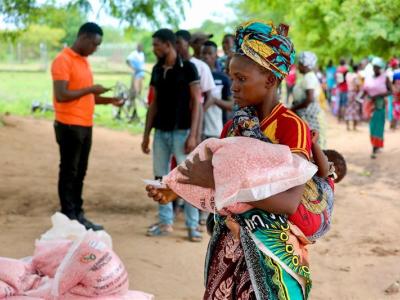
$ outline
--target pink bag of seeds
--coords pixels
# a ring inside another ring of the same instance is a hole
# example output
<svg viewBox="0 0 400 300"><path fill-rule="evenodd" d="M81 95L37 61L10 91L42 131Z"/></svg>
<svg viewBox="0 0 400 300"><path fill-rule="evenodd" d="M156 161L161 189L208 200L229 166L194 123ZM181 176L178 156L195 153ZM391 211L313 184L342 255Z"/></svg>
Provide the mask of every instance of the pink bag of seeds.
<svg viewBox="0 0 400 300"><path fill-rule="evenodd" d="M0 287L0 298L8 296L12 293L12 295L19 294L23 292L24 286L24 278L26 274L28 267L26 263L20 260L13 259L0 257L0 282L4 282Z"/></svg>
<svg viewBox="0 0 400 300"><path fill-rule="evenodd" d="M105 296L101 296L91 297L90 299L96 300L154 300L154 296L140 291L128 291L127 293ZM69 293L60 297L56 300L89 300L89 299L89 298L82 296L78 296L74 294Z"/></svg>
<svg viewBox="0 0 400 300"><path fill-rule="evenodd" d="M167 184L175 193L196 207L205 211L212 212L218 211L222 214L235 213L241 213L253 208L245 202L261 200L307 182L317 172L317 166L304 159L291 153L289 146L267 143L253 138L243 137L230 137L222 139L211 138L204 141L187 157L191 160L198 153L201 160L205 159L205 148L208 147L213 153L212 164L214 168L215 192L214 190L191 185L180 184L176 181L183 176L176 168L163 178L163 183Z"/></svg>
<svg viewBox="0 0 400 300"><path fill-rule="evenodd" d="M68 293L89 297L127 293L129 284L128 279L128 275L124 266L116 254L102 241L93 233L90 232L85 235L81 241L77 241L72 245L65 258L58 269L55 277L55 281L53 286L52 295L58 296Z"/></svg>
<svg viewBox="0 0 400 300"><path fill-rule="evenodd" d="M56 272L60 264L64 258L73 242L73 241L65 239L60 240L48 241L36 241L35 246L35 251L33 257L32 263L35 270L40 274L54 278Z"/></svg>
<svg viewBox="0 0 400 300"><path fill-rule="evenodd" d="M14 288L10 285L5 282L3 282L0 278L0 299L1 299L15 295L17 291L16 290L15 288Z"/></svg>

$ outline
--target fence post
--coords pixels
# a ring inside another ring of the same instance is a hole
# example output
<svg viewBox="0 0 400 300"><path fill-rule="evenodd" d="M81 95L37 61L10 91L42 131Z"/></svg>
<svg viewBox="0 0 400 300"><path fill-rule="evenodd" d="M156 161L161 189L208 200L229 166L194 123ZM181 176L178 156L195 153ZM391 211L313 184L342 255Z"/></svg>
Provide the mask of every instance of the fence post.
<svg viewBox="0 0 400 300"><path fill-rule="evenodd" d="M17 62L21 64L23 63L22 47L22 46L21 42L18 42L17 45Z"/></svg>
<svg viewBox="0 0 400 300"><path fill-rule="evenodd" d="M40 48L40 52L41 70L45 72L47 70L48 62L48 58L47 45L45 43L41 42L39 46Z"/></svg>

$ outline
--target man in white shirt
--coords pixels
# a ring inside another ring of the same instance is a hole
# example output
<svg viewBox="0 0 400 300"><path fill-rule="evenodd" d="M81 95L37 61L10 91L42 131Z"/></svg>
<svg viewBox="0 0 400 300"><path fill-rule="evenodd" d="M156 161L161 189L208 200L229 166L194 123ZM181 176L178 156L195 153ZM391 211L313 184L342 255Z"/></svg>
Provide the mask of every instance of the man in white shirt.
<svg viewBox="0 0 400 300"><path fill-rule="evenodd" d="M231 95L231 83L227 75L216 68L217 54L218 47L213 41L208 41L203 45L202 52L202 58L208 65L212 71L212 73L216 86L211 93L212 97L210 101L205 104L204 125L203 135L204 139L213 137L218 138L220 137L223 127L223 110L231 113L234 104Z"/></svg>
<svg viewBox="0 0 400 300"><path fill-rule="evenodd" d="M188 60L196 66L200 80L200 88L202 93L202 97L201 97L203 105L200 114L198 128L198 140L199 144L202 139L204 120L204 106L207 102L212 101L212 95L211 93L216 87L212 73L210 67L206 63L199 59L190 55L189 48L191 44L192 37L189 31L185 30L178 30L175 34L177 39L176 44L177 51L180 57L185 60ZM206 224L208 214L206 213L200 212L200 219L199 223L202 225Z"/></svg>
<svg viewBox="0 0 400 300"><path fill-rule="evenodd" d="M190 32L186 30L180 30L175 33L177 38L177 52L184 60L188 60L194 64L197 68L200 79L200 86L202 94L203 104L207 103L211 98L211 92L215 87L214 79L209 66L205 62L190 55L189 49L190 47L190 42L192 38ZM201 136L203 131L203 118L204 112L202 109L201 114L199 128L199 141L201 140Z"/></svg>
<svg viewBox="0 0 400 300"><path fill-rule="evenodd" d="M126 62L133 72L132 83L132 87L136 92L139 97L142 91L142 85L145 73L145 56L143 50L143 45L138 43L137 48L137 49L130 53L127 58Z"/></svg>

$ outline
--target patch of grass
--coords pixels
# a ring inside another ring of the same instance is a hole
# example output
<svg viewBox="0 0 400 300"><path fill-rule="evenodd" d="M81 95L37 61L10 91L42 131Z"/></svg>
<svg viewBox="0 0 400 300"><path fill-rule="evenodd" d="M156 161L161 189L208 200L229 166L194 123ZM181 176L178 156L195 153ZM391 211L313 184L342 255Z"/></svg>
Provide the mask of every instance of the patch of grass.
<svg viewBox="0 0 400 300"><path fill-rule="evenodd" d="M47 72L0 72L0 114L8 113L16 115L25 116L32 115L38 118L54 119L54 112L39 112L31 113L32 102L37 101L43 104L52 104L52 82L51 75ZM139 133L143 131L142 125L135 123L130 125L125 121L113 120L113 106L109 105L97 105L95 112L94 121L96 125L119 130L127 130L133 133ZM94 82L109 87L114 86L117 81L122 82L128 86L130 86L131 75L127 74L94 74ZM144 107L139 106L139 116L144 121L146 110ZM103 96L113 96L112 90ZM144 82L148 83L148 74ZM143 95L146 95L147 91L143 91Z"/></svg>

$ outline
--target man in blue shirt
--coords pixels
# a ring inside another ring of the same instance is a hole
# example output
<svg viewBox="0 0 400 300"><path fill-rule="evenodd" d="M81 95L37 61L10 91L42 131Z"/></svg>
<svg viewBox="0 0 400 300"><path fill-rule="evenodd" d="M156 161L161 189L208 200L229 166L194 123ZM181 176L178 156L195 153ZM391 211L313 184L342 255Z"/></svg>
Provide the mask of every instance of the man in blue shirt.
<svg viewBox="0 0 400 300"><path fill-rule="evenodd" d="M329 60L326 70L326 74L327 92L327 98L330 105L331 103L332 90L336 87L336 81L335 76L336 72L336 68L333 64L332 60Z"/></svg>
<svg viewBox="0 0 400 300"><path fill-rule="evenodd" d="M207 63L211 70L216 87L211 92L211 96L204 106L204 123L203 134L204 138L219 137L223 127L224 122L226 122L223 117L223 111L228 112L232 111L233 104L233 100L231 96L231 90L230 92L231 83L226 74L216 69L217 53L217 46L213 41L208 41L203 45L202 52L202 59Z"/></svg>

